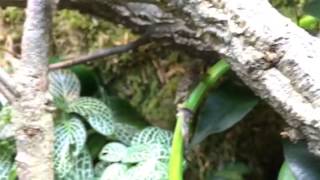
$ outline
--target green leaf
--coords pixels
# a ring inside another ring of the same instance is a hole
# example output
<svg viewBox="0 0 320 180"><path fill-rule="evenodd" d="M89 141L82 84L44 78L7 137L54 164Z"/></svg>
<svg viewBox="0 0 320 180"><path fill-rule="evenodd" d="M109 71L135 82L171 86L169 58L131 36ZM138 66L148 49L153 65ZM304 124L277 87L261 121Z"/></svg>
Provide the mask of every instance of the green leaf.
<svg viewBox="0 0 320 180"><path fill-rule="evenodd" d="M318 0L310 0L305 4L304 9L304 11L309 14L318 18L319 20L320 18L320 10L319 12L320 6L320 1Z"/></svg>
<svg viewBox="0 0 320 180"><path fill-rule="evenodd" d="M56 70L49 73L49 91L52 96L53 96L55 104L59 107L59 108L64 109L67 103L79 98L80 94L80 83L78 79L75 74L68 70Z"/></svg>
<svg viewBox="0 0 320 180"><path fill-rule="evenodd" d="M278 180L296 180L296 179L287 162L285 161L282 165L279 173Z"/></svg>
<svg viewBox="0 0 320 180"><path fill-rule="evenodd" d="M318 20L313 16L307 15L302 16L299 20L298 23L299 26L307 30L317 30L317 28L319 24L318 25Z"/></svg>
<svg viewBox="0 0 320 180"><path fill-rule="evenodd" d="M74 159L73 160L73 165L72 169L69 174L68 174L66 179L71 180L84 180L93 179L94 177L94 172L92 160L90 155L87 149L85 147L82 152Z"/></svg>
<svg viewBox="0 0 320 180"><path fill-rule="evenodd" d="M157 159L149 159L146 161L144 161L140 163L135 166L131 167L126 173L126 175L124 179L137 180L168 180L168 173L167 164L164 163L156 160Z"/></svg>
<svg viewBox="0 0 320 180"><path fill-rule="evenodd" d="M286 141L283 142L284 147L284 151L285 159L297 180L318 180L320 176L320 158L309 152L307 146L305 142L301 142L293 144L293 143Z"/></svg>
<svg viewBox="0 0 320 180"><path fill-rule="evenodd" d="M9 106L5 106L1 109L0 114L0 128L4 125L9 123L11 120L12 108Z"/></svg>
<svg viewBox="0 0 320 180"><path fill-rule="evenodd" d="M128 166L123 164L118 163L114 163L114 164L109 165L104 171L100 179L101 180L125 180L124 177L126 172L128 168Z"/></svg>
<svg viewBox="0 0 320 180"><path fill-rule="evenodd" d="M199 143L211 134L215 133L219 133L224 131L231 127L238 122L249 112L255 107L259 100L251 91L244 87L240 86L227 82L217 89L211 92L210 93L200 113L195 132L194 136L191 142L191 146Z"/></svg>
<svg viewBox="0 0 320 180"><path fill-rule="evenodd" d="M0 145L0 179L3 180L9 179L10 174L12 170L14 159L14 151L5 143Z"/></svg>
<svg viewBox="0 0 320 180"><path fill-rule="evenodd" d="M114 142L113 142L105 145L101 151L99 157L99 159L104 161L107 162L119 162L124 159L124 158L127 154L128 148L124 145L120 143Z"/></svg>
<svg viewBox="0 0 320 180"><path fill-rule="evenodd" d="M96 163L94 169L95 177L101 177L104 171L111 163L103 162L105 161L100 161Z"/></svg>
<svg viewBox="0 0 320 180"><path fill-rule="evenodd" d="M17 178L16 164L14 162L13 165L11 169L11 172L10 172L8 180L16 180Z"/></svg>
<svg viewBox="0 0 320 180"><path fill-rule="evenodd" d="M85 65L81 64L79 65L73 66L70 68L70 72L72 72L77 76L80 81L81 87L81 96L92 96L98 89L98 82L97 77L94 71L89 67ZM49 63L51 64L61 62L63 61L63 57L59 56L53 56L49 58Z"/></svg>
<svg viewBox="0 0 320 180"><path fill-rule="evenodd" d="M85 144L87 135L86 130L82 122L78 119L74 117L73 118L69 120L65 120L58 123L55 128L55 144L54 148L55 162L55 168L59 176L63 177L70 171L72 167L72 163L71 162L73 157L78 156L80 152L82 152L83 149Z"/></svg>
<svg viewBox="0 0 320 180"><path fill-rule="evenodd" d="M137 144L139 145L134 145L128 148L126 155L123 159L122 162L127 163L135 163L145 161L149 159L164 160L168 160L169 158L169 154L170 146L166 146L161 144Z"/></svg>
<svg viewBox="0 0 320 180"><path fill-rule="evenodd" d="M110 109L102 102L96 99L88 97L82 97L78 99L69 104L68 110L67 111L71 113L76 113L80 115L87 120L92 127L93 128L98 132L106 136L111 136L114 132L114 127L113 116Z"/></svg>
<svg viewBox="0 0 320 180"><path fill-rule="evenodd" d="M55 172L57 176L61 179L65 178L72 170L73 163L72 162L72 158L73 158L68 151L68 146L60 146L62 147L58 150L55 150L58 148L55 148L54 165Z"/></svg>
<svg viewBox="0 0 320 180"><path fill-rule="evenodd" d="M123 158L123 162L126 163L135 163L139 162L144 161L152 157L152 155L149 148L149 145L145 144L142 144L138 145L134 145L128 148L127 152L126 157Z"/></svg>
<svg viewBox="0 0 320 180"><path fill-rule="evenodd" d="M172 132L156 127L148 127L146 128L145 128L139 133L134 136L131 142L131 145L144 144L161 144L170 146L171 145L172 137Z"/></svg>
<svg viewBox="0 0 320 180"><path fill-rule="evenodd" d="M112 134L112 138L123 143L127 145L131 145L130 144L135 134L137 134L140 130L140 128L138 128L135 126L129 124L121 123L114 123L114 128L115 130L113 136Z"/></svg>
<svg viewBox="0 0 320 180"><path fill-rule="evenodd" d="M74 117L69 120L65 120L58 123L55 128L55 136L56 140L55 143L55 150L56 148L58 155L59 153L59 149L63 147L60 146L68 146L69 151L73 151L73 155L76 156L81 152L85 144L87 136L86 130L84 125L80 120L75 117Z"/></svg>
<svg viewBox="0 0 320 180"><path fill-rule="evenodd" d="M12 110L10 106L5 106L1 109L0 114L0 140L3 140L14 136L14 130L13 125L9 122L11 122Z"/></svg>

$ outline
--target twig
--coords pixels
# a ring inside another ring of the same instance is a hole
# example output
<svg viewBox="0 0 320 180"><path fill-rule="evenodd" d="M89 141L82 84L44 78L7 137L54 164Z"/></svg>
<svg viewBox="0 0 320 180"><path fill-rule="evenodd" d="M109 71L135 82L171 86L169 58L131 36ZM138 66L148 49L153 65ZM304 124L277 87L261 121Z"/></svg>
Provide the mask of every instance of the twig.
<svg viewBox="0 0 320 180"><path fill-rule="evenodd" d="M60 62L52 64L49 67L50 70L54 70L57 69L70 67L76 65L85 63L96 60L100 58L101 58L117 54L123 53L136 48L147 43L149 40L149 36L145 35L143 36L137 40L124 45L115 46L115 47L97 50L96 52L86 55L81 56L76 58L65 61Z"/></svg>
<svg viewBox="0 0 320 180"><path fill-rule="evenodd" d="M20 55L14 52L4 48L0 47L0 51L2 51L10 54L14 57L19 59L22 57Z"/></svg>
<svg viewBox="0 0 320 180"><path fill-rule="evenodd" d="M4 85L0 83L0 95L2 95L5 99L7 101L10 103L12 103L14 101L15 97L14 98L13 94L10 93L6 87L4 87Z"/></svg>
<svg viewBox="0 0 320 180"><path fill-rule="evenodd" d="M14 84L15 84L13 79L2 69L0 69L0 83L3 87L4 88L5 88L10 92L12 96L17 97L19 96L19 93L18 93Z"/></svg>

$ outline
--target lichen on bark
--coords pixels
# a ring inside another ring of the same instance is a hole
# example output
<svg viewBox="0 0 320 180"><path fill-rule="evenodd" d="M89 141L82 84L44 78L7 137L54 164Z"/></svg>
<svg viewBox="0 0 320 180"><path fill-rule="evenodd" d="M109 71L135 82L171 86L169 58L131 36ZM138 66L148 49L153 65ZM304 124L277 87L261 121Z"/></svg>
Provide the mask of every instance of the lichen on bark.
<svg viewBox="0 0 320 180"><path fill-rule="evenodd" d="M49 40L49 35L51 24L51 5L50 1L42 0L30 0L27 5L26 18L24 25L21 47L22 48L21 61L15 72L15 77L17 89L20 95L13 104L14 113L12 121L15 128L15 138L17 150L16 159L18 179L27 180L31 180L54 179L53 164L53 144L54 140L53 131L53 120L52 113L48 111L50 100L47 94L47 90L48 82L47 78L48 66Z"/></svg>

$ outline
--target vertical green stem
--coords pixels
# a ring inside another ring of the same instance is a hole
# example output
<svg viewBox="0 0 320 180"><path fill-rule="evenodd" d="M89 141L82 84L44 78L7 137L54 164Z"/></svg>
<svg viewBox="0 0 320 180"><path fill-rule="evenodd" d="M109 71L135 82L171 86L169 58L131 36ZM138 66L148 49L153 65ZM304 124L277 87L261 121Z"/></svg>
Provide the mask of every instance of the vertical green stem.
<svg viewBox="0 0 320 180"><path fill-rule="evenodd" d="M182 128L183 120L180 115L180 118L177 119L177 121L174 132L172 147L172 150L170 155L169 166L169 180L182 180L183 178L183 154L184 150L183 143Z"/></svg>
<svg viewBox="0 0 320 180"><path fill-rule="evenodd" d="M208 74L206 76L197 86L192 92L188 98L183 105L183 108L186 108L193 112L197 110L205 95L209 88L216 84L220 77L224 75L231 67L223 60L221 60L218 62L208 70ZM171 152L170 156L169 165L169 180L183 180L183 155L184 149L183 145L184 145L183 139L182 128L184 121L184 116L178 112L177 117L177 121L174 133Z"/></svg>

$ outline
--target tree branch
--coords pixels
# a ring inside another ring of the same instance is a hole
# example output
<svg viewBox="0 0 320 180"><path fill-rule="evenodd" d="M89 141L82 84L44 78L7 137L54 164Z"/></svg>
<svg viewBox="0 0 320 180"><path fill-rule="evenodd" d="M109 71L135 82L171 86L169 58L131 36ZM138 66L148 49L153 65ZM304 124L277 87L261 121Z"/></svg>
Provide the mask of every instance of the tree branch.
<svg viewBox="0 0 320 180"><path fill-rule="evenodd" d="M19 95L19 93L17 92L14 80L2 69L0 69L0 85L2 85L2 89L8 93L10 93L9 97L18 97ZM14 100L10 98L9 100ZM5 88L6 90L3 89Z"/></svg>
<svg viewBox="0 0 320 180"><path fill-rule="evenodd" d="M10 103L14 102L15 98L12 94L13 93L8 92L8 89L6 88L0 83L0 95L2 95L5 99L6 101ZM1 100L3 99L0 98L0 100ZM3 102L0 101L1 103Z"/></svg>
<svg viewBox="0 0 320 180"><path fill-rule="evenodd" d="M16 58L21 58L20 55L14 52L4 48L0 47L0 51L1 51L5 52Z"/></svg>
<svg viewBox="0 0 320 180"><path fill-rule="evenodd" d="M79 64L90 62L98 59L117 54L123 53L136 48L142 45L147 43L149 40L148 36L143 36L137 40L124 45L121 45L110 48L101 49L96 51L91 54L85 55L72 59L65 61L64 61L49 65L49 69L52 70L70 67Z"/></svg>
<svg viewBox="0 0 320 180"><path fill-rule="evenodd" d="M53 163L53 146L54 136L53 121L52 114L47 111L48 98L47 93L48 82L47 78L48 68L49 36L51 24L51 10L52 6L50 0L27 0L26 18L24 26L22 41L22 57L21 62L15 73L18 90L21 95L13 105L15 112L12 121L16 130L15 135L17 151L16 160L18 176L20 180L41 180L45 179L50 180L54 180Z"/></svg>

